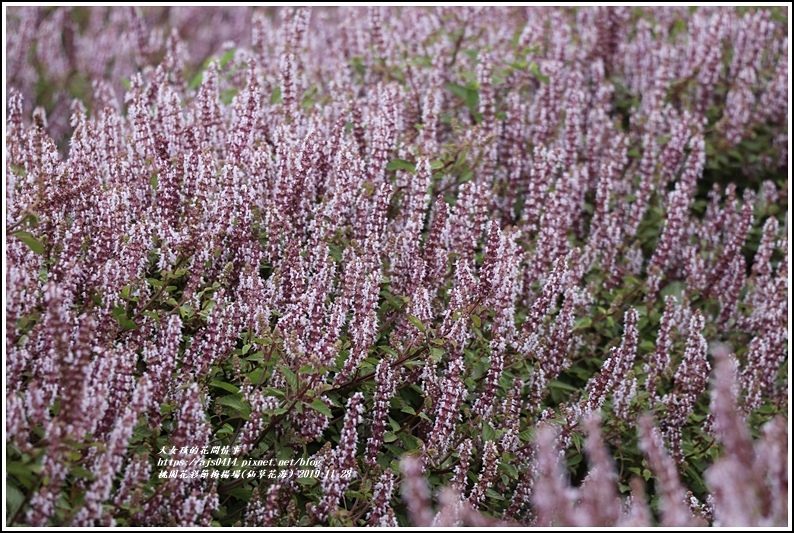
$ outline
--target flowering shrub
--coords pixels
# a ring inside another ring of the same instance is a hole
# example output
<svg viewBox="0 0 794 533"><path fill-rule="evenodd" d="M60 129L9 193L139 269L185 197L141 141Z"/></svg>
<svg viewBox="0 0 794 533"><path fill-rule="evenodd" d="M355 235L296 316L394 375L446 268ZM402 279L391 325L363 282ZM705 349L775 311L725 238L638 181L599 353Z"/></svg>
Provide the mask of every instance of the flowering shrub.
<svg viewBox="0 0 794 533"><path fill-rule="evenodd" d="M9 8L6 173L6 399L7 525L568 525L786 525L788 521L788 251L788 71L787 12L781 8L466 8L287 9L283 10Z"/></svg>

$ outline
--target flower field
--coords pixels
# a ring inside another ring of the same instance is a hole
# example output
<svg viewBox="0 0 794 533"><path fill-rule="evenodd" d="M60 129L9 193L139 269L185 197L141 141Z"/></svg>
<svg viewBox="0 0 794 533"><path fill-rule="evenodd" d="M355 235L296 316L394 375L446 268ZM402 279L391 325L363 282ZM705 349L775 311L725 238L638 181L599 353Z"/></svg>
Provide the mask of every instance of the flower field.
<svg viewBox="0 0 794 533"><path fill-rule="evenodd" d="M789 25L787 8L571 7L184 8L8 7L6 34L5 256L6 526L788 526L789 296Z"/></svg>

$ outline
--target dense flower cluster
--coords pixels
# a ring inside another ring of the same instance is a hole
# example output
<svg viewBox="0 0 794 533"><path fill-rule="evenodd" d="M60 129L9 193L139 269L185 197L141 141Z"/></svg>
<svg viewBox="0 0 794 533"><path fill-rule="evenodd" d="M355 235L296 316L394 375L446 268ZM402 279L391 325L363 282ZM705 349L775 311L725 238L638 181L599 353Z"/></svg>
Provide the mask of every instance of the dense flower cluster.
<svg viewBox="0 0 794 533"><path fill-rule="evenodd" d="M6 421L9 525L49 526L535 525L596 526L786 525L788 372L788 46L783 8L266 8L14 8L8 9L6 163Z"/></svg>

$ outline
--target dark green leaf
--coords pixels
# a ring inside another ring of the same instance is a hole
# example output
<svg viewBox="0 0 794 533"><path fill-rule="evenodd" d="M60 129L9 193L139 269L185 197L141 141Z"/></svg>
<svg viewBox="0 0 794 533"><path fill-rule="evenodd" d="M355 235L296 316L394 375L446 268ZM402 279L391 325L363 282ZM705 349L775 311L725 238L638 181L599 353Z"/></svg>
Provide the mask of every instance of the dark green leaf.
<svg viewBox="0 0 794 533"><path fill-rule="evenodd" d="M422 322L421 320L414 316L407 316L409 322L410 322L422 332L426 332L426 328L425 326Z"/></svg>
<svg viewBox="0 0 794 533"><path fill-rule="evenodd" d="M252 493L252 489L250 489L243 487L238 487L227 490L226 493L237 498L245 501L249 501L251 497Z"/></svg>
<svg viewBox="0 0 794 533"><path fill-rule="evenodd" d="M35 253L40 255L44 253L45 249L41 241L40 241L30 233L25 231L18 231L11 234L18 238L24 243Z"/></svg>
<svg viewBox="0 0 794 533"><path fill-rule="evenodd" d="M491 441L495 440L498 436L498 432L487 422L483 420L482 431L482 436L485 441Z"/></svg>
<svg viewBox="0 0 794 533"><path fill-rule="evenodd" d="M551 380L548 385L549 387L574 392L580 390L575 387L566 383L556 380Z"/></svg>
<svg viewBox="0 0 794 533"><path fill-rule="evenodd" d="M12 476L25 488L29 489L33 487L37 479L37 466L29 463L25 464L18 462L7 462L6 467L6 474Z"/></svg>
<svg viewBox="0 0 794 533"><path fill-rule="evenodd" d="M234 49L230 49L222 56L219 63L221 68L225 67L231 59L235 56L236 50Z"/></svg>
<svg viewBox="0 0 794 533"><path fill-rule="evenodd" d="M247 419L250 414L250 410L249 406L245 404L242 400L232 395L226 395L228 396L223 396L216 399L216 402L221 405L229 407L235 410L242 417Z"/></svg>
<svg viewBox="0 0 794 533"><path fill-rule="evenodd" d="M6 515L9 521L16 513L25 500L24 495L13 483L6 483ZM7 522L7 525L14 525Z"/></svg>
<svg viewBox="0 0 794 533"><path fill-rule="evenodd" d="M322 414L326 416L331 417L332 416L332 412L324 402L318 398L315 398L310 405L313 409Z"/></svg>
<svg viewBox="0 0 794 533"><path fill-rule="evenodd" d="M440 362L445 352L443 349L434 347L430 347L430 356L433 362L436 363Z"/></svg>
<svg viewBox="0 0 794 533"><path fill-rule="evenodd" d="M415 164L403 159L393 159L389 161L385 169L389 171L398 170L404 170L409 172L413 174L416 170Z"/></svg>
<svg viewBox="0 0 794 533"><path fill-rule="evenodd" d="M495 489L489 488L487 489L486 490L485 495L489 498L499 500L504 500L505 498L494 490Z"/></svg>
<svg viewBox="0 0 794 533"><path fill-rule="evenodd" d="M189 90L194 90L198 88L201 84L203 80L203 70L201 70L192 78L188 85Z"/></svg>
<svg viewBox="0 0 794 533"><path fill-rule="evenodd" d="M518 436L521 441L526 442L530 442L533 440L534 436L534 432L530 429L520 432Z"/></svg>
<svg viewBox="0 0 794 533"><path fill-rule="evenodd" d="M239 388L232 384L215 380L210 381L210 386L213 387L220 388L232 393L239 393Z"/></svg>
<svg viewBox="0 0 794 533"><path fill-rule="evenodd" d="M543 75L540 71L538 64L533 61L529 66L529 72L536 78L543 83L549 83L550 79L548 76Z"/></svg>
<svg viewBox="0 0 794 533"><path fill-rule="evenodd" d="M294 372L286 366L282 364L278 365L279 370L282 374L289 385L293 390L297 389L297 378Z"/></svg>

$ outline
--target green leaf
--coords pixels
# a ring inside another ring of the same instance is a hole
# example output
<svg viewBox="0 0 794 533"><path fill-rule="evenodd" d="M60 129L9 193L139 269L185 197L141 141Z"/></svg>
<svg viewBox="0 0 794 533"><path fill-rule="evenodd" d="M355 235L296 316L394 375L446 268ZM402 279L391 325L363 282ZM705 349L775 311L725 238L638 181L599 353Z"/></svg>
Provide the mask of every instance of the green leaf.
<svg viewBox="0 0 794 533"><path fill-rule="evenodd" d="M566 462L567 466L570 467L574 466L582 462L583 458L584 458L584 454L580 453L574 453Z"/></svg>
<svg viewBox="0 0 794 533"><path fill-rule="evenodd" d="M396 358L399 358L399 354L392 348L388 346L382 345L381 346L377 346L378 349Z"/></svg>
<svg viewBox="0 0 794 533"><path fill-rule="evenodd" d="M6 496L6 515L9 521L16 513L25 500L24 495L13 483L7 483ZM9 526L14 525L9 522L6 523Z"/></svg>
<svg viewBox="0 0 794 533"><path fill-rule="evenodd" d="M498 433L487 421L483 421L482 434L484 441L493 441L498 437Z"/></svg>
<svg viewBox="0 0 794 533"><path fill-rule="evenodd" d="M270 395L271 396L275 396L279 398L284 398L286 393L282 390L271 387L266 387L262 389L262 394L266 396ZM251 375L253 375L253 371L252 373ZM252 382L254 382L253 380L252 378Z"/></svg>
<svg viewBox="0 0 794 533"><path fill-rule="evenodd" d="M332 416L332 412L324 402L318 398L315 398L310 405L312 409L326 416L330 417Z"/></svg>
<svg viewBox="0 0 794 533"><path fill-rule="evenodd" d="M366 66L364 63L364 58L361 56L354 56L350 58L349 62L351 66L355 71L356 73L360 74L364 74L366 71Z"/></svg>
<svg viewBox="0 0 794 533"><path fill-rule="evenodd" d="M282 98L282 90L280 85L275 87L271 96L270 100L270 104L272 105L276 105L282 103L283 99Z"/></svg>
<svg viewBox="0 0 794 533"><path fill-rule="evenodd" d="M409 322L410 322L422 332L426 332L426 328L425 326L422 322L421 320L414 316L408 316L407 318Z"/></svg>
<svg viewBox="0 0 794 533"><path fill-rule="evenodd" d="M246 501L246 502L250 500L252 493L252 489L248 489L243 487L237 487L232 489L227 490L226 493L239 499Z"/></svg>
<svg viewBox="0 0 794 533"><path fill-rule="evenodd" d="M226 90L221 93L220 98L222 103L226 105L231 104L234 98L238 93L238 91L236 88L232 88Z"/></svg>
<svg viewBox="0 0 794 533"><path fill-rule="evenodd" d="M25 464L18 462L7 462L6 467L6 474L12 476L25 488L29 489L33 487L37 480L37 476L35 470L37 468L35 464Z"/></svg>
<svg viewBox="0 0 794 533"><path fill-rule="evenodd" d="M508 463L503 461L504 462L499 463L498 468L506 473L510 478L514 479L518 479L518 472L516 468Z"/></svg>
<svg viewBox="0 0 794 533"><path fill-rule="evenodd" d="M297 389L297 378L294 372L285 365L280 363L278 366L279 371L283 374L288 384L293 390Z"/></svg>
<svg viewBox="0 0 794 533"><path fill-rule="evenodd" d="M504 500L505 498L494 490L495 489L489 488L487 488L485 493L486 497L493 499L500 500Z"/></svg>
<svg viewBox="0 0 794 533"><path fill-rule="evenodd" d="M276 458L281 461L288 461L292 458L293 454L293 450L287 446L283 445L278 450L276 454Z"/></svg>
<svg viewBox="0 0 794 533"><path fill-rule="evenodd" d="M244 418L247 419L250 414L250 410L249 406L245 404L242 400L233 395L226 395L228 396L223 396L216 399L216 402L221 405L229 407L233 409Z"/></svg>
<svg viewBox="0 0 794 533"><path fill-rule="evenodd" d="M407 432L403 432L399 434L400 440L405 447L406 451L409 451L418 449L421 447L419 439Z"/></svg>
<svg viewBox="0 0 794 533"><path fill-rule="evenodd" d="M113 308L112 314L123 330L127 331L136 329L138 325L134 321L127 317L126 309L121 306L117 306Z"/></svg>
<svg viewBox="0 0 794 533"><path fill-rule="evenodd" d="M39 240L30 233L25 231L18 231L11 234L18 238L24 243L35 253L40 255L44 253L45 249L41 241Z"/></svg>
<svg viewBox="0 0 794 533"><path fill-rule="evenodd" d="M576 319L574 323L574 330L583 329L587 328L588 327L592 324L592 319L589 317L581 317L577 319Z"/></svg>
<svg viewBox="0 0 794 533"><path fill-rule="evenodd" d="M370 494L366 492L354 490L347 490L345 493L345 497L353 500L357 500L368 501L372 499Z"/></svg>
<svg viewBox="0 0 794 533"><path fill-rule="evenodd" d="M127 331L131 331L136 329L138 326L138 324L132 320L129 319L125 317L122 317L119 321L119 323L123 330Z"/></svg>
<svg viewBox="0 0 794 533"><path fill-rule="evenodd" d="M673 281L665 286L661 291L661 296L665 297L669 295L675 296L680 302L687 288L686 284L681 281Z"/></svg>
<svg viewBox="0 0 794 533"><path fill-rule="evenodd" d="M468 83L466 87L455 83L449 83L444 86L455 95L463 100L470 111L475 117L479 116L478 108L479 104L479 92L476 86L472 86Z"/></svg>
<svg viewBox="0 0 794 533"><path fill-rule="evenodd" d="M443 349L435 347L431 347L430 350L430 354L431 360L435 363L437 363L442 359L445 352Z"/></svg>
<svg viewBox="0 0 794 533"><path fill-rule="evenodd" d="M210 383L211 387L221 388L222 389L235 394L240 391L238 387L232 384L216 380L212 380Z"/></svg>
<svg viewBox="0 0 794 533"><path fill-rule="evenodd" d="M409 161L397 158L389 161L386 167L386 171L400 170L404 170L409 172L413 174L416 172L416 168L414 164Z"/></svg>
<svg viewBox="0 0 794 533"><path fill-rule="evenodd" d="M466 100L466 104L469 109L473 115L477 116L479 121L479 109L478 111L479 103L479 91L475 89L469 89L469 91Z"/></svg>
<svg viewBox="0 0 794 533"><path fill-rule="evenodd" d="M446 84L446 88L452 92L456 96L464 100L468 99L468 94L469 90L465 87L458 84L451 83Z"/></svg>
<svg viewBox="0 0 794 533"><path fill-rule="evenodd" d="M386 432L384 436L384 442L386 443L390 443L396 441L398 438L396 434L392 432Z"/></svg>
<svg viewBox="0 0 794 533"><path fill-rule="evenodd" d="M192 78L188 85L188 89L190 90L194 90L198 88L201 84L203 80L203 70L201 70Z"/></svg>
<svg viewBox="0 0 794 533"><path fill-rule="evenodd" d="M533 440L534 436L534 432L530 429L520 432L518 436L521 441L526 442L530 442Z"/></svg>
<svg viewBox="0 0 794 533"><path fill-rule="evenodd" d="M92 480L94 479L94 474L90 471L82 467L76 466L71 468L70 472L74 477Z"/></svg>
<svg viewBox="0 0 794 533"><path fill-rule="evenodd" d="M647 339L640 341L639 348L644 351L649 352L655 350L655 346L654 342Z"/></svg>
<svg viewBox="0 0 794 533"><path fill-rule="evenodd" d="M235 430L234 429L230 424L226 423L218 430L217 429L216 435L220 436L225 435L231 435L233 434Z"/></svg>
<svg viewBox="0 0 794 533"><path fill-rule="evenodd" d="M134 428L133 432L133 436L134 440L138 441L142 441L152 436L154 433L150 428L144 425L139 425ZM173 411L175 407L174 404L162 404L160 410L162 414L164 410L168 406L172 407L171 411Z"/></svg>
<svg viewBox="0 0 794 533"><path fill-rule="evenodd" d="M543 83L549 83L550 79L549 77L544 75L540 72L538 64L533 61L529 66L529 72L536 78Z"/></svg>
<svg viewBox="0 0 794 533"><path fill-rule="evenodd" d="M582 435L578 433L572 433L571 436L573 443L574 446L577 452L581 451L582 448L584 444L584 439Z"/></svg>
<svg viewBox="0 0 794 533"><path fill-rule="evenodd" d="M225 67L231 59L235 56L236 50L237 49L230 49L222 56L219 63L221 68Z"/></svg>
<svg viewBox="0 0 794 533"><path fill-rule="evenodd" d="M549 387L574 392L580 390L575 387L566 383L556 380L551 380L548 385Z"/></svg>
<svg viewBox="0 0 794 533"><path fill-rule="evenodd" d="M471 315L470 317L473 324L476 328L480 329L482 324L480 317L476 315Z"/></svg>

